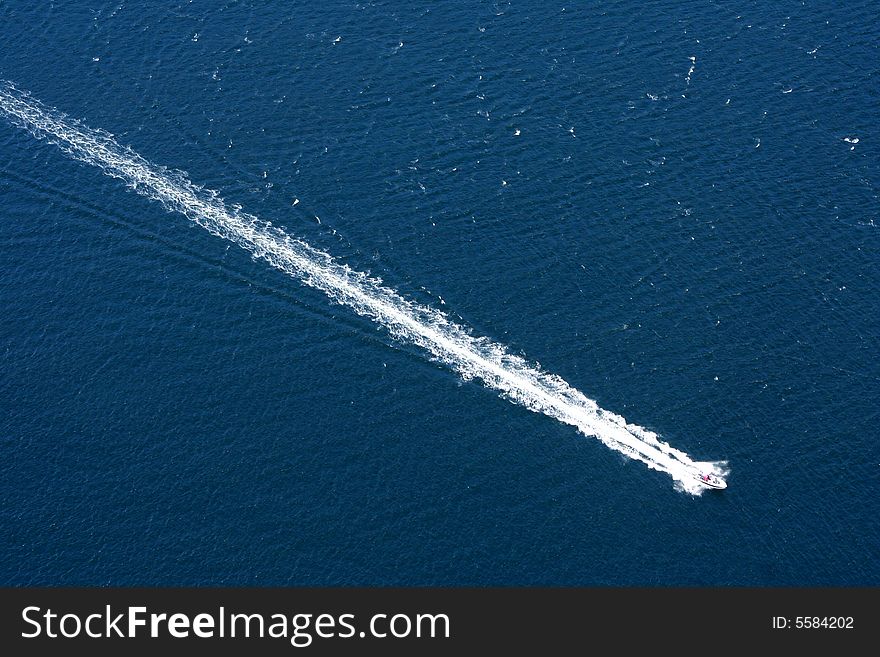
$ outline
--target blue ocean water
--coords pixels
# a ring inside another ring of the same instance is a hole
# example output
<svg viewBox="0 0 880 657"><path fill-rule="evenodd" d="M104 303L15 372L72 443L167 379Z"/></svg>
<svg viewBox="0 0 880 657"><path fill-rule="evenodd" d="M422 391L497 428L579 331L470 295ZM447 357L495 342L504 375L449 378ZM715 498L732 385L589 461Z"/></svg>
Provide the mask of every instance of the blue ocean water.
<svg viewBox="0 0 880 657"><path fill-rule="evenodd" d="M282 10L268 3L53 3L0 3L0 76L47 104L113 135L152 162L185 171L190 179L402 294L509 348L698 460L727 460L729 489L696 496L674 489L672 479L553 419L508 402L325 296L9 123L0 119L0 583L8 585L878 585L880 455L876 427L880 403L880 302L877 119L880 43L871 3L537 3L307 3Z"/></svg>

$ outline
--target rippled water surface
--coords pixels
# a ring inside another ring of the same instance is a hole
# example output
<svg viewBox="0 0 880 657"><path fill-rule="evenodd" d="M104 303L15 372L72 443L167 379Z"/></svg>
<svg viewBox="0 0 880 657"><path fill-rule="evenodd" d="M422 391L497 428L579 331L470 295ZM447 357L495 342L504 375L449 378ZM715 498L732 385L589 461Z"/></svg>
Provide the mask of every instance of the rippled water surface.
<svg viewBox="0 0 880 657"><path fill-rule="evenodd" d="M253 217L366 277L366 290L442 332L412 337L394 319L284 267L145 189L67 154L0 115L0 584L489 585L877 585L880 373L880 234L877 108L880 40L871 3L687 3L306 3L291 7L246 3L0 3L0 75L55 117L53 107L131 149L149 166L181 170L231 217ZM729 488L700 494L675 479L681 461L724 463ZM675 462L636 458L618 445L623 430ZM521 378L510 379L442 342L449 337ZM576 404L561 409L536 389Z"/></svg>

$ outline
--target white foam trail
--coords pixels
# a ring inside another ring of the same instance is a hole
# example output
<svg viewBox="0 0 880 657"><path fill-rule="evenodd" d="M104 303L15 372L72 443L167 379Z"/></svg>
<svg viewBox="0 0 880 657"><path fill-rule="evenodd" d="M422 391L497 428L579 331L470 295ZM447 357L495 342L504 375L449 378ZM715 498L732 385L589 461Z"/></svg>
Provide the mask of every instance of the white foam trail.
<svg viewBox="0 0 880 657"><path fill-rule="evenodd" d="M686 77L686 81L687 85L690 85L691 77L695 69L696 57L692 56L688 58L691 62L691 65L689 69Z"/></svg>
<svg viewBox="0 0 880 657"><path fill-rule="evenodd" d="M466 379L476 378L511 401L578 428L584 435L596 437L608 447L672 476L678 488L698 495L703 489L692 475L711 464L694 462L688 455L660 440L656 434L600 407L562 379L510 353L503 346L482 337L473 337L466 328L453 322L441 311L409 301L377 280L354 270L263 220L224 203L216 192L196 186L182 173L154 165L135 152L117 143L109 133L89 128L82 123L44 105L10 83L0 80L0 114L41 140L55 144L71 157L100 168L104 173L122 180L137 193L160 202L166 209L179 212L217 236L230 240L277 268L386 328L397 339L417 345Z"/></svg>

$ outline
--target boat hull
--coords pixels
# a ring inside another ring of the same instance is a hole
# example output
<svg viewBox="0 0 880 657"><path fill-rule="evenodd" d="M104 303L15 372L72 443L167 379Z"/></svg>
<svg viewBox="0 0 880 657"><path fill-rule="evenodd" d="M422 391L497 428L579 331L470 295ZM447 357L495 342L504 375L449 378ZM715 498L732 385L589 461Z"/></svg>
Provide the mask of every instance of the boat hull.
<svg viewBox="0 0 880 657"><path fill-rule="evenodd" d="M700 474L696 478L703 486L714 489L718 490L722 490L727 488L727 484L724 480L714 476L710 476L708 480L704 478Z"/></svg>

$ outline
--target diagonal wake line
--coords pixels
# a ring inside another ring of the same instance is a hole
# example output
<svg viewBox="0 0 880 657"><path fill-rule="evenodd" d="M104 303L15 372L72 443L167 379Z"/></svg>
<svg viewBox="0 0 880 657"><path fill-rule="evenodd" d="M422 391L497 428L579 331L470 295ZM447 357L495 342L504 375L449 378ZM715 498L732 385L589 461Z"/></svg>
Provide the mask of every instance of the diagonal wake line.
<svg viewBox="0 0 880 657"><path fill-rule="evenodd" d="M576 427L585 435L595 437L608 447L673 477L677 488L697 495L704 490L693 475L701 470L722 473L726 462L698 462L663 441L654 433L602 408L558 376L541 370L539 366L509 353L503 345L473 335L463 326L452 321L439 310L410 301L372 277L353 269L267 222L226 203L216 192L193 184L184 173L154 165L129 148L119 144L110 133L88 127L81 122L43 104L9 82L0 80L0 114L38 139L54 144L74 159L99 167L105 174L121 180L137 193L161 203L167 210L179 212L214 235L232 241L283 272L379 324L397 339L417 346L467 380L476 378L514 403Z"/></svg>

